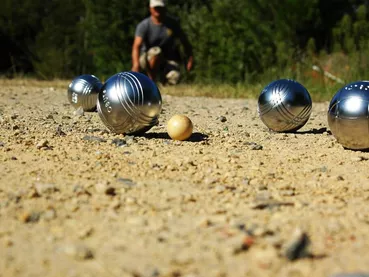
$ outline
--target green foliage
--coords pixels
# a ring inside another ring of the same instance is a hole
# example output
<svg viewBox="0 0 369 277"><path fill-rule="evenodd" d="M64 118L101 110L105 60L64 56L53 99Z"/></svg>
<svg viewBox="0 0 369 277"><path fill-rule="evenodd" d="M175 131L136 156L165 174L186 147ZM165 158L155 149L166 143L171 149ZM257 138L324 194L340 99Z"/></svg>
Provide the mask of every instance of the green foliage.
<svg viewBox="0 0 369 277"><path fill-rule="evenodd" d="M199 84L228 84L236 87L252 85L258 87L277 78L293 78L310 85L320 93L326 93L340 84L324 75L326 70L347 82L367 78L369 39L366 35L369 31L368 6L364 0L334 0L334 6L323 0L171 0L168 7L169 13L178 17L194 48L195 66L193 72L185 74L184 81ZM105 80L116 72L131 70L131 49L136 25L145 17L149 15L148 1L138 3L137 0L51 0L3 0L0 12L0 37L3 42L3 50L0 54L0 71L10 76L22 72L34 74L42 79L69 78L82 74L94 74ZM312 70L313 64L322 69L320 73Z"/></svg>
<svg viewBox="0 0 369 277"><path fill-rule="evenodd" d="M40 29L40 23L44 13L43 1L41 0L24 1L20 0L2 0L0 12L0 36L2 45L0 55L0 70L7 74L15 74L19 71L28 70L31 66L31 59L35 57L30 48L34 43L34 39Z"/></svg>
<svg viewBox="0 0 369 277"><path fill-rule="evenodd" d="M34 46L32 50L36 57L33 60L34 69L36 74L43 78L73 77L74 73L82 68L84 52L83 45L84 32L83 27L83 17L80 16L79 10L83 9L83 5L80 1L72 0L59 0L50 2L45 8L47 12L42 20L41 29L42 31L37 34Z"/></svg>
<svg viewBox="0 0 369 277"><path fill-rule="evenodd" d="M133 0L127 0L123 1L119 0L108 1L104 0L84 0L85 5L88 16L86 22L86 29L89 34L89 51L92 52L94 68L97 74L102 78L106 78L118 72L131 70L131 50L135 28L138 23L147 15L148 7L144 6L140 6L141 9L137 9L137 1Z"/></svg>

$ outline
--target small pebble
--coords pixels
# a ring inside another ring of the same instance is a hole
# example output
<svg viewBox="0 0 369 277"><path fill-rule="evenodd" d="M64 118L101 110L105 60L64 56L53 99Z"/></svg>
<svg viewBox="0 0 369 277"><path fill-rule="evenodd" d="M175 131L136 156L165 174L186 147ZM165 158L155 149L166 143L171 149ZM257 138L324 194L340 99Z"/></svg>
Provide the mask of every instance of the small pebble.
<svg viewBox="0 0 369 277"><path fill-rule="evenodd" d="M147 220L143 219L145 218L137 217L131 217L127 219L126 222L128 225L137 226L146 226L147 224Z"/></svg>
<svg viewBox="0 0 369 277"><path fill-rule="evenodd" d="M55 134L59 136L66 136L66 133L62 131L61 126L58 126L56 129Z"/></svg>
<svg viewBox="0 0 369 277"><path fill-rule="evenodd" d="M130 197L126 198L126 201L125 201L127 205L135 205L137 203L136 199L132 197Z"/></svg>
<svg viewBox="0 0 369 277"><path fill-rule="evenodd" d="M87 189L80 185L75 185L73 188L73 194L74 192L77 196L82 195L86 195L91 196L91 194Z"/></svg>
<svg viewBox="0 0 369 277"><path fill-rule="evenodd" d="M252 150L262 150L263 148L263 146L258 144L254 142L245 142L244 144L249 146L249 149Z"/></svg>
<svg viewBox="0 0 369 277"><path fill-rule="evenodd" d="M242 237L236 236L237 243L233 245L233 254L236 255L240 253L248 250L254 243L254 237L248 235L246 236L242 235Z"/></svg>
<svg viewBox="0 0 369 277"><path fill-rule="evenodd" d="M254 203L249 207L252 209L260 210L269 209L285 206L294 206L294 203L290 202L284 202L272 201L268 201L266 202Z"/></svg>
<svg viewBox="0 0 369 277"><path fill-rule="evenodd" d="M104 194L114 196L115 194L115 188L114 188L110 186L106 183L97 183L95 186L96 192L101 193L99 194Z"/></svg>
<svg viewBox="0 0 369 277"><path fill-rule="evenodd" d="M358 157L354 157L350 160L353 162L357 162L366 161L368 160L368 158L361 156L356 156Z"/></svg>
<svg viewBox="0 0 369 277"><path fill-rule="evenodd" d="M94 255L91 249L83 245L67 245L63 249L65 253L66 254L72 257L77 260L86 260L91 259L95 256Z"/></svg>
<svg viewBox="0 0 369 277"><path fill-rule="evenodd" d="M218 193L221 193L225 191L226 189L224 186L220 185L219 185L215 187L215 191Z"/></svg>
<svg viewBox="0 0 369 277"><path fill-rule="evenodd" d="M24 223L35 223L39 221L40 217L40 213L38 212L28 212L26 211L19 216L19 220Z"/></svg>
<svg viewBox="0 0 369 277"><path fill-rule="evenodd" d="M12 239L10 237L6 236L4 239L4 246L6 247L10 247L14 245L14 243Z"/></svg>
<svg viewBox="0 0 369 277"><path fill-rule="evenodd" d="M113 139L112 141L112 145L113 144L118 147L124 146L128 144L127 143L125 140L116 138L117 139Z"/></svg>
<svg viewBox="0 0 369 277"><path fill-rule="evenodd" d="M263 148L263 146L262 145L254 144L256 145L251 145L250 148L252 150L262 150Z"/></svg>
<svg viewBox="0 0 369 277"><path fill-rule="evenodd" d="M102 138L94 136L89 136L87 135L83 137L82 140L84 140L94 142L94 141L99 142L106 142L106 140Z"/></svg>
<svg viewBox="0 0 369 277"><path fill-rule="evenodd" d="M94 229L91 227L86 227L79 231L78 236L80 239L84 239L91 236L94 232Z"/></svg>
<svg viewBox="0 0 369 277"><path fill-rule="evenodd" d="M228 119L224 116L219 116L218 119L220 122L226 122L227 120Z"/></svg>
<svg viewBox="0 0 369 277"><path fill-rule="evenodd" d="M131 179L123 178L117 178L117 182L118 181L129 187L133 187L137 185L137 184L132 181Z"/></svg>
<svg viewBox="0 0 369 277"><path fill-rule="evenodd" d="M295 233L292 235L292 239L290 240L286 246L284 255L291 261L292 261L309 256L308 249L309 243L310 245L310 240L307 234L301 230L300 229L296 229Z"/></svg>
<svg viewBox="0 0 369 277"><path fill-rule="evenodd" d="M34 187L38 195L49 194L59 191L59 189L53 184L36 184Z"/></svg>
<svg viewBox="0 0 369 277"><path fill-rule="evenodd" d="M84 111L82 107L80 107L72 113L76 116L83 116L84 115Z"/></svg>
<svg viewBox="0 0 369 277"><path fill-rule="evenodd" d="M120 200L118 199L113 200L110 204L109 207L113 209L117 209L120 208L121 204Z"/></svg>
<svg viewBox="0 0 369 277"><path fill-rule="evenodd" d="M56 212L54 209L51 208L49 209L43 213L43 218L48 221L55 219L57 217Z"/></svg>
<svg viewBox="0 0 369 277"><path fill-rule="evenodd" d="M49 148L49 144L48 140L44 139L42 140L41 140L36 144L36 148L39 149Z"/></svg>

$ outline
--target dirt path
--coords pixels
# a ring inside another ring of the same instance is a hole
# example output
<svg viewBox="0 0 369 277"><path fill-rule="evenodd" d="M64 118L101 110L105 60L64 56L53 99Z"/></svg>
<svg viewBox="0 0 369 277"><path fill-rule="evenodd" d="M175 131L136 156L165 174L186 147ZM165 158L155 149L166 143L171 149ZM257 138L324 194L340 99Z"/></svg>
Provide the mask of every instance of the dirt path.
<svg viewBox="0 0 369 277"><path fill-rule="evenodd" d="M369 271L369 153L344 150L329 132L326 119L327 103L314 103L312 115L305 127L295 134L270 133L256 115L256 100L237 99L180 98L163 95L164 109L159 126L155 127L144 137L119 136L108 133L96 113L86 113L82 116L76 115L67 101L66 90L45 87L2 85L0 92L0 276L113 276L146 277L177 276L196 277L281 276L285 277L312 276L328 276L343 272ZM184 113L192 119L196 130L191 141L176 142L169 139L165 131L165 122L175 113ZM311 243L303 256L303 242L307 237Z"/></svg>

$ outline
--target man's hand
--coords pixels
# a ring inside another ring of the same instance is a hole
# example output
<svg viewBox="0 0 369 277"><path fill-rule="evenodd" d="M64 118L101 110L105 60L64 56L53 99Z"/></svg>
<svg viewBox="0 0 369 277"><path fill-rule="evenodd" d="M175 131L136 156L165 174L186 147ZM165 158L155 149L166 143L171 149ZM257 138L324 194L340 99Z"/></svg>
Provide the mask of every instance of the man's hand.
<svg viewBox="0 0 369 277"><path fill-rule="evenodd" d="M138 65L133 65L131 71L135 72L139 72L140 70L140 66Z"/></svg>
<svg viewBox="0 0 369 277"><path fill-rule="evenodd" d="M188 72L192 70L193 66L193 56L190 56L188 59L186 67L186 69Z"/></svg>

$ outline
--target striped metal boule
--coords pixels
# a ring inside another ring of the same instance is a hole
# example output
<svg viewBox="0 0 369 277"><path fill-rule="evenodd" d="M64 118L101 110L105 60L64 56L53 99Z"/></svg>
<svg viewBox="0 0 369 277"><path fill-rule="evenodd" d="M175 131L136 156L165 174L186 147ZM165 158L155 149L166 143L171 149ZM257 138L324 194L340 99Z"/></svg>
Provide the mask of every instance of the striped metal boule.
<svg viewBox="0 0 369 277"><path fill-rule="evenodd" d="M288 79L281 79L272 82L263 89L258 99L258 114L263 123L271 130L278 132L292 132L296 131L305 125L310 116L312 108L312 101L309 93L305 87L296 81Z"/></svg>
<svg viewBox="0 0 369 277"><path fill-rule="evenodd" d="M119 134L135 134L145 132L158 123L158 119L161 111L162 103L161 95L159 90L155 83L142 73L132 72L121 72L110 77L105 83L102 88L97 101L97 109L100 117L108 129L113 132Z"/></svg>
<svg viewBox="0 0 369 277"><path fill-rule="evenodd" d="M67 93L68 99L72 106L77 109L82 107L84 111L95 111L97 103L97 98L101 88L103 85L97 77L93 75L84 74L77 77L69 84Z"/></svg>

